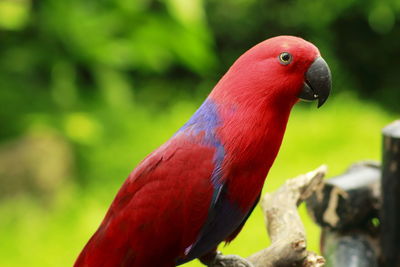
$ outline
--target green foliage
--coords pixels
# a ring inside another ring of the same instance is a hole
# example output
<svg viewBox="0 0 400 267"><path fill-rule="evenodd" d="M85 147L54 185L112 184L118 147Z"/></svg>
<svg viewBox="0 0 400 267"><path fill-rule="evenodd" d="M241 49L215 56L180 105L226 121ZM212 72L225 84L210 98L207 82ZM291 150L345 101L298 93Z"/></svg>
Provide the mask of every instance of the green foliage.
<svg viewBox="0 0 400 267"><path fill-rule="evenodd" d="M174 91L172 82L184 73L193 73L201 76L213 69L216 63L212 37L206 23L201 1L194 1L188 4L184 1L173 0L157 1L129 1L125 0L111 1L69 1L47 0L34 3L27 0L22 1L2 0L0 4L0 13L5 15L0 21L0 88L0 100L3 107L0 111L0 120L8 125L0 134L0 139L22 132L25 126L18 123L27 113L38 112L45 113L50 111L60 113L83 109L94 102L104 101L112 103L130 105L134 99L134 92L140 91L142 87L135 88L135 83L141 81L145 84L155 79L160 80L153 92L164 90ZM167 76L176 69L180 70L178 75ZM186 90L196 89L186 83Z"/></svg>
<svg viewBox="0 0 400 267"><path fill-rule="evenodd" d="M380 1L332 0L315 1L269 0L108 0L92 1L72 0L68 1L52 0L0 0L0 157L6 155L4 148L11 142L17 143L26 136L57 136L64 141L72 152L74 165L68 172L73 174L56 181L51 193L40 191L29 194L27 190L8 198L0 196L0 235L5 242L0 242L0 266L70 266L85 243L98 225L123 180L140 160L166 140L189 118L215 83L237 57L254 44L271 36L286 34L299 35L315 43L331 66L334 79L333 98L319 111L309 104L299 104L293 112L280 154L268 177L266 190L275 190L285 179L307 171L323 163L328 163L332 174L338 174L355 161L368 158L379 159L380 143L380 129L395 117L390 113L398 113L400 66L394 60L399 57L400 27L398 21L400 6L397 0ZM245 256L267 245L261 212L257 209L237 240L222 250ZM317 250L319 230L306 215L303 207L301 212L306 223L311 248ZM5 165L0 158L0 172ZM186 266L200 266L195 262Z"/></svg>

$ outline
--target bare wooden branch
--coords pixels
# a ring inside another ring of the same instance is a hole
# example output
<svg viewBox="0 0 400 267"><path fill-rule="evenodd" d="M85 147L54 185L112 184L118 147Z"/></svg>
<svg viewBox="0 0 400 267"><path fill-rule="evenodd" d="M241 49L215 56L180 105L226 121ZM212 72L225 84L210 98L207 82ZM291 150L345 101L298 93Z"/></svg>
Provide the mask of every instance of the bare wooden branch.
<svg viewBox="0 0 400 267"><path fill-rule="evenodd" d="M327 166L321 166L316 170L289 180L280 188L275 192L271 194L266 194L261 201L261 206L264 212L267 228L272 244L267 248L250 256L248 259L257 267L281 266L290 265L296 262L307 262L308 266L321 266L324 262L323 258L319 257L315 260L315 254L310 254L306 249L306 239L305 230L297 210L297 206L306 199L322 184L322 180L327 171Z"/></svg>
<svg viewBox="0 0 400 267"><path fill-rule="evenodd" d="M229 263L224 262L222 266L231 267L247 266L262 267L289 266L296 266L319 267L324 265L325 261L323 257L319 256L312 252L307 251L305 230L302 222L297 210L298 205L312 194L316 189L322 185L323 178L327 171L327 167L324 165L313 171L289 180L280 188L275 193L267 193L261 200L261 207L265 216L267 231L271 240L271 246L252 255L245 260L239 257L229 258ZM221 266L222 264L212 266L214 267Z"/></svg>

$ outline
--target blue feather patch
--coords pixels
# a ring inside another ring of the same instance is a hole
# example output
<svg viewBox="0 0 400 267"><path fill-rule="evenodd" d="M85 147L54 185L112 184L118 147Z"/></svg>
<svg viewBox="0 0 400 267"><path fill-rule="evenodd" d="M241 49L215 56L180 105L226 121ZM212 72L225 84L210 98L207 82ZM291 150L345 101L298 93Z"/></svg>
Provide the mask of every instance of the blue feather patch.
<svg viewBox="0 0 400 267"><path fill-rule="evenodd" d="M225 155L225 150L221 141L216 136L216 131L218 127L222 122L218 114L218 105L208 98L195 113L191 118L178 132L182 132L188 134L195 134L204 133L204 137L202 141L204 145L212 146L216 148L214 159L215 166L211 177L211 181L214 189L212 201L209 208L208 217L196 241L185 250L186 257L177 261L178 265L189 261L196 258L200 257L215 248L240 226L247 217L239 208L238 206L228 200L227 195L228 190L227 185L221 182L221 178L223 173L222 166Z"/></svg>

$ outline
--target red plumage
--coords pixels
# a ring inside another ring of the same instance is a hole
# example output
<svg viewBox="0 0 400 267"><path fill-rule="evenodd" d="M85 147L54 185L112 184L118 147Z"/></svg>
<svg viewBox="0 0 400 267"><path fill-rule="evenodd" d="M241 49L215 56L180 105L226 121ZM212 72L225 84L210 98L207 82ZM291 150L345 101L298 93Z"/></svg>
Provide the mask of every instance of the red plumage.
<svg viewBox="0 0 400 267"><path fill-rule="evenodd" d="M141 162L124 183L113 202L99 228L82 251L74 266L162 266L169 267L201 256L216 247L220 241L233 239L240 230L260 194L266 176L279 150L291 108L297 102L306 82L306 73L319 56L319 52L315 46L299 38L287 36L268 39L252 48L239 58L215 87L205 102L193 116L172 138ZM281 58L282 53L290 53L291 61L288 63ZM314 98L320 98L316 92Z"/></svg>
<svg viewBox="0 0 400 267"><path fill-rule="evenodd" d="M78 259L75 266L174 266L177 255L183 256L184 249L190 245L190 241L194 240L206 218L212 193L212 188L209 182L209 174L215 166L212 161L213 149L209 147L196 146L184 138L172 139L144 160L130 175L116 197L98 230L91 239ZM186 183L178 177L191 177L190 183ZM192 199L197 203L184 201Z"/></svg>

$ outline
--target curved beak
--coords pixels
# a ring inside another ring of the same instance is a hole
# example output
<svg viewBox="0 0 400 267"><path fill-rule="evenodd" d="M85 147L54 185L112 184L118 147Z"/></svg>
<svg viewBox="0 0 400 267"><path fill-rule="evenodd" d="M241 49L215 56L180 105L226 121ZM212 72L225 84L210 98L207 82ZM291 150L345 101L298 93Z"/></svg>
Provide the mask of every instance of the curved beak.
<svg viewBox="0 0 400 267"><path fill-rule="evenodd" d="M322 57L317 57L306 72L304 85L298 97L303 100L310 101L318 99L318 108L323 105L329 96L332 84L331 79L331 73L329 67L325 61Z"/></svg>

